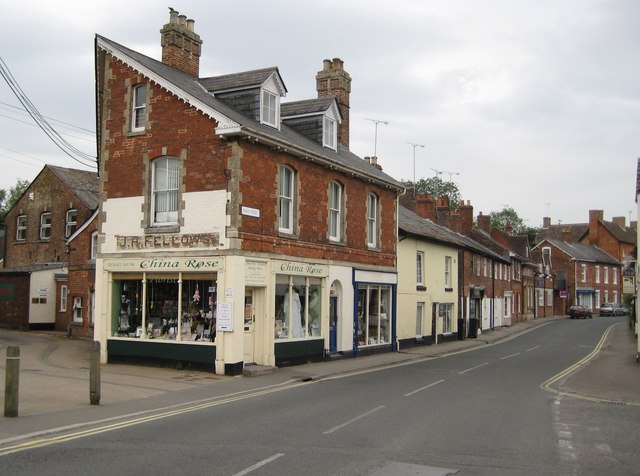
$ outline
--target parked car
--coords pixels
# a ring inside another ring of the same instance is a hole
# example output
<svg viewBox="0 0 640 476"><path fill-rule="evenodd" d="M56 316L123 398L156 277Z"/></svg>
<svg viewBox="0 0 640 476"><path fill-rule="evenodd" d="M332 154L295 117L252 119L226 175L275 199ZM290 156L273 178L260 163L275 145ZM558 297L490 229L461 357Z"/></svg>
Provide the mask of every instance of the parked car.
<svg viewBox="0 0 640 476"><path fill-rule="evenodd" d="M618 303L603 303L600 307L600 316L623 316L626 312L625 308Z"/></svg>
<svg viewBox="0 0 640 476"><path fill-rule="evenodd" d="M592 318L592 313L591 309L585 306L581 305L574 305L570 307L568 312L571 319L578 318Z"/></svg>

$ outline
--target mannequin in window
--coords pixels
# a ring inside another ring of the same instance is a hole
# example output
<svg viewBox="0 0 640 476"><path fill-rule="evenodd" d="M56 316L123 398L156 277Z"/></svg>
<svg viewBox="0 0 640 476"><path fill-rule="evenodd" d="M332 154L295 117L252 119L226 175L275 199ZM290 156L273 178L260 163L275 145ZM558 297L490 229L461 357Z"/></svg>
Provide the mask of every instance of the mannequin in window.
<svg viewBox="0 0 640 476"><path fill-rule="evenodd" d="M294 288L291 297L288 291L285 295L283 304L285 317L285 322L288 322L291 327L291 333L292 337L297 338L304 337L301 319L301 306L299 292ZM290 311L292 315L288 315Z"/></svg>
<svg viewBox="0 0 640 476"><path fill-rule="evenodd" d="M321 303L319 289L318 287L313 287L311 293L309 301L309 327L308 331L310 336L320 336L320 313Z"/></svg>

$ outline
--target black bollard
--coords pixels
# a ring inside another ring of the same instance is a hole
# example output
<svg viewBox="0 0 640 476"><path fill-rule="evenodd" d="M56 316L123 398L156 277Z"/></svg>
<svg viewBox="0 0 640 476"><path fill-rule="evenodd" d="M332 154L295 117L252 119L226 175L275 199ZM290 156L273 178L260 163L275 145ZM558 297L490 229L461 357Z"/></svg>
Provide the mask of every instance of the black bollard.
<svg viewBox="0 0 640 476"><path fill-rule="evenodd" d="M20 348L17 346L8 346L6 354L6 364L5 387L5 400L4 417L18 417L19 395L19 382L20 360Z"/></svg>
<svg viewBox="0 0 640 476"><path fill-rule="evenodd" d="M100 388L101 384L100 367L100 341L93 341L90 356L90 405L100 405Z"/></svg>

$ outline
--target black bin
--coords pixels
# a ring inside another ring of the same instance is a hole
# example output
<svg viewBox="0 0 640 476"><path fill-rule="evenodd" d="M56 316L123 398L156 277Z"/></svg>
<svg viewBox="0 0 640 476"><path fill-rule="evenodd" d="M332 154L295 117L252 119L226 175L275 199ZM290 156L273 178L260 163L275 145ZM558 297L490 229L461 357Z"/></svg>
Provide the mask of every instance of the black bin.
<svg viewBox="0 0 640 476"><path fill-rule="evenodd" d="M465 319L463 318L459 318L458 321L458 340L463 340L466 338L465 331Z"/></svg>
<svg viewBox="0 0 640 476"><path fill-rule="evenodd" d="M471 338L477 338L478 330L478 319L476 318L470 318L469 321L469 330L468 337Z"/></svg>

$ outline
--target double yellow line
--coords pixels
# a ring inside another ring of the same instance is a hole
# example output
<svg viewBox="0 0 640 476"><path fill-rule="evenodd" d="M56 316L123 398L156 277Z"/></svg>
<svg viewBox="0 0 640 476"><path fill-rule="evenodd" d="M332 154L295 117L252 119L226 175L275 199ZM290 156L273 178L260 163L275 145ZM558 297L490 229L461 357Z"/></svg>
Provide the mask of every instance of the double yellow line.
<svg viewBox="0 0 640 476"><path fill-rule="evenodd" d="M540 389L563 396L590 401L597 402L610 401L602 398L593 397L576 393L568 392L550 387L567 376L574 372L594 358L602 349L607 338L615 326L620 324L614 324L608 327L592 352L571 366L552 377L540 385ZM627 405L640 405L639 403L631 402L616 402L611 403L619 403Z"/></svg>
<svg viewBox="0 0 640 476"><path fill-rule="evenodd" d="M312 382L298 382L288 385L275 388L269 388L247 394L234 396L197 404L182 408L165 411L137 418L125 420L119 422L90 429L44 438L38 438L15 445L0 449L0 456L5 456L14 453L49 446L116 430L174 416L188 413L247 399L294 388L312 383Z"/></svg>

